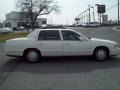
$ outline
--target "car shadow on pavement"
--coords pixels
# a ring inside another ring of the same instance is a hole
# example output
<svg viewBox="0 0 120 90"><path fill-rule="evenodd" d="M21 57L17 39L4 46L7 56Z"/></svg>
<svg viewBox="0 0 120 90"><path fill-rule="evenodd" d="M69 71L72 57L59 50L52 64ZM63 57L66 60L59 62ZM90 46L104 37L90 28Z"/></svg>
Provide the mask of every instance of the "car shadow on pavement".
<svg viewBox="0 0 120 90"><path fill-rule="evenodd" d="M15 58L12 60L11 60L4 65L3 66L5 69L1 71L6 72L11 72L10 70L12 70L12 72L18 72L37 74L66 74L79 73L90 72L98 70L112 69L116 68L120 68L120 59L116 57L112 57L107 60L108 61L100 62L93 60L93 58L89 57L63 57L57 58L53 57L55 58L44 58L38 63L29 63L24 60L25 59L19 58ZM12 69L9 68L14 68L14 70Z"/></svg>

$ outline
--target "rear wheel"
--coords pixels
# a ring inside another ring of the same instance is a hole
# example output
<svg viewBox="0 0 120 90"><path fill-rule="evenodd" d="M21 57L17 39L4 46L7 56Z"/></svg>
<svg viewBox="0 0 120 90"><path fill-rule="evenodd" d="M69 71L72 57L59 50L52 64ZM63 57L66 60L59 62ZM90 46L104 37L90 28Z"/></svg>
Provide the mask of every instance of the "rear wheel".
<svg viewBox="0 0 120 90"><path fill-rule="evenodd" d="M25 54L25 56L28 62L34 63L40 61L40 54L37 50L31 49L32 50L28 50Z"/></svg>
<svg viewBox="0 0 120 90"><path fill-rule="evenodd" d="M96 49L94 53L94 57L95 57L97 61L104 61L108 58L109 54L108 50L104 48L99 48L97 49Z"/></svg>

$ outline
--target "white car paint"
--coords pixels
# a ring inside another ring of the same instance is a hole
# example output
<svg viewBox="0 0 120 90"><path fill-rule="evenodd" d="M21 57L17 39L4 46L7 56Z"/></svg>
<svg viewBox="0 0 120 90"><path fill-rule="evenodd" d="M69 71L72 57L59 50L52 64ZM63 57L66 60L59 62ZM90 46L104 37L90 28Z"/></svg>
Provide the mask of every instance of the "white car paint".
<svg viewBox="0 0 120 90"><path fill-rule="evenodd" d="M1 33L9 33L14 31L10 28L6 27L2 28L0 30Z"/></svg>
<svg viewBox="0 0 120 90"><path fill-rule="evenodd" d="M81 33L78 32L70 29L40 29L41 30L36 30L29 34L27 37L23 38L19 38L7 40L5 44L5 49L6 55L15 56L23 56L24 51L29 48L34 48L40 51L42 56L69 56L86 55L93 55L93 53L96 47L100 46L104 46L108 48L110 52L110 55L116 55L120 53L120 48L119 48L117 43L113 41L100 39L93 38L89 39L81 34ZM45 30L58 30L60 35L61 40L57 41L40 41L38 40L38 36L40 31L44 31ZM61 31L63 30L72 31L80 35L82 39L79 41L67 41L63 40L63 37Z"/></svg>
<svg viewBox="0 0 120 90"><path fill-rule="evenodd" d="M101 25L97 22L89 22L91 23L85 23L87 24L83 27L99 27Z"/></svg>
<svg viewBox="0 0 120 90"><path fill-rule="evenodd" d="M42 50L41 54L42 52L42 56L62 56L63 52L63 48L62 41L51 41L53 42L49 41L40 41L36 42L36 48L40 50L41 52Z"/></svg>

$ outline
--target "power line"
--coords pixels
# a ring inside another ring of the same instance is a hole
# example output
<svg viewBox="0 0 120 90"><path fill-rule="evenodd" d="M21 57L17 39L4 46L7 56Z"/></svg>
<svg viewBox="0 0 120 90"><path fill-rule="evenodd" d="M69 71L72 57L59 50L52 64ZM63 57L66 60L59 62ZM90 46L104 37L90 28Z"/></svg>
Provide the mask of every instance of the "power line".
<svg viewBox="0 0 120 90"><path fill-rule="evenodd" d="M120 4L120 3L117 4L113 5L113 6L106 9L106 11L112 10L114 8L118 6L118 4ZM93 30L89 30L88 32L84 33L86 34L90 33L94 30L96 29L91 29ZM95 15L95 16L99 14L98 13L96 14ZM81 15L80 13L78 16L78 18L80 14ZM88 14L87 13L87 15L88 15Z"/></svg>
<svg viewBox="0 0 120 90"><path fill-rule="evenodd" d="M108 11L116 7L117 7L118 4L115 5L105 10L107 10Z"/></svg>
<svg viewBox="0 0 120 90"><path fill-rule="evenodd" d="M119 2L118 4L113 5L113 6L105 10L108 11L118 6L118 5L119 3L120 4ZM89 34L94 30L96 29L93 29L89 31L84 34L88 34L89 32ZM95 16L98 15L97 13Z"/></svg>
<svg viewBox="0 0 120 90"><path fill-rule="evenodd" d="M113 5L113 6L106 9L106 12L109 11L118 6L118 4L117 4ZM94 15L97 16L99 14L97 13ZM119 4L120 4L120 3L119 2Z"/></svg>

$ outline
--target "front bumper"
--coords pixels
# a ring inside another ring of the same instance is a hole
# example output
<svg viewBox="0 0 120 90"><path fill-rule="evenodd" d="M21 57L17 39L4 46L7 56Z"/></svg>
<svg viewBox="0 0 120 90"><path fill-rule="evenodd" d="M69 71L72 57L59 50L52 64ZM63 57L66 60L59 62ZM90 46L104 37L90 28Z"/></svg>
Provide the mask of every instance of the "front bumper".
<svg viewBox="0 0 120 90"><path fill-rule="evenodd" d="M110 51L110 55L116 55L120 54L120 48L115 48L117 49L111 49Z"/></svg>

